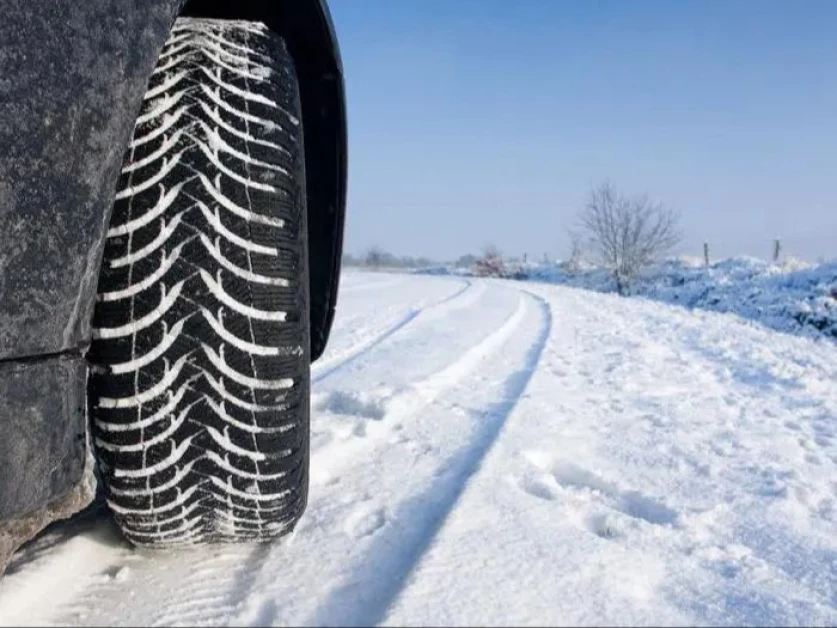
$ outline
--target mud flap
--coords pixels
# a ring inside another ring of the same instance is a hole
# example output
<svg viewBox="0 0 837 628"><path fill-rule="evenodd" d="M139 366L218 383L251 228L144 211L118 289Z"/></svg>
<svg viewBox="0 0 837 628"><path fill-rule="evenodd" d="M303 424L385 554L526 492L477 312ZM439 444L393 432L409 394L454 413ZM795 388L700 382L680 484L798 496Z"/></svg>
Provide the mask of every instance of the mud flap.
<svg viewBox="0 0 837 628"><path fill-rule="evenodd" d="M95 482L86 425L86 362L80 355L74 355L0 363L0 576L15 549L53 522L67 517L89 505L95 493Z"/></svg>

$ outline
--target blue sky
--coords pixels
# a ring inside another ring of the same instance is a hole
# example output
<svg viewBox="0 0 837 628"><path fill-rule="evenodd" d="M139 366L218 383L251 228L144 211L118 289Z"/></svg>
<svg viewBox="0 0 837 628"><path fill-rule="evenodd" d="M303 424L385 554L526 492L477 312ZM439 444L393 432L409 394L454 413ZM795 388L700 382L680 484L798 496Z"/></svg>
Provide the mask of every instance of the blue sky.
<svg viewBox="0 0 837 628"><path fill-rule="evenodd" d="M341 47L348 93L350 168L346 248L357 254L374 244L396 253L451 259L494 242L508 254L565 256L567 233L591 186L606 178L628 193L646 193L680 211L685 238L678 252L698 254L705 239L715 255L769 255L773 237L781 237L787 253L806 258L837 257L837 0L689 0L329 0Z"/></svg>

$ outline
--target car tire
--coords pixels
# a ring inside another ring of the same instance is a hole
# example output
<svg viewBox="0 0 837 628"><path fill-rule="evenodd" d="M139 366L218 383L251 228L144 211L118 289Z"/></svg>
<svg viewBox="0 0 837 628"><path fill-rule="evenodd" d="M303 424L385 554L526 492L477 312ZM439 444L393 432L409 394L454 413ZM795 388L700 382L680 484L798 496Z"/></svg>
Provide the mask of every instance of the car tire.
<svg viewBox="0 0 837 628"><path fill-rule="evenodd" d="M125 537L137 546L164 547L235 541L265 541L291 531L306 506L308 484L310 377L309 293L303 133L297 76L283 39L257 22L180 18L175 24L150 81L123 164L107 235L94 315L88 391L95 450L107 501Z"/></svg>

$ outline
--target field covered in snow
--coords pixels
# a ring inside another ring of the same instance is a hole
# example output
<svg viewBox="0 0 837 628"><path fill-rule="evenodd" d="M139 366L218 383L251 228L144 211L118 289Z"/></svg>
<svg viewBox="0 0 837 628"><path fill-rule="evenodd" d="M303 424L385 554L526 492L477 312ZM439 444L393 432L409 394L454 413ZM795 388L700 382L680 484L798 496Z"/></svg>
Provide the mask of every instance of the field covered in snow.
<svg viewBox="0 0 837 628"><path fill-rule="evenodd" d="M66 624L79 625L509 625L836 625L837 613L837 353L834 344L753 325L737 316L535 282L350 272L344 275L335 327L326 355L313 368L311 495L305 516L293 536L274 544L199 548L168 555L130 549L99 510L59 525L19 553L0 585L0 625Z"/></svg>

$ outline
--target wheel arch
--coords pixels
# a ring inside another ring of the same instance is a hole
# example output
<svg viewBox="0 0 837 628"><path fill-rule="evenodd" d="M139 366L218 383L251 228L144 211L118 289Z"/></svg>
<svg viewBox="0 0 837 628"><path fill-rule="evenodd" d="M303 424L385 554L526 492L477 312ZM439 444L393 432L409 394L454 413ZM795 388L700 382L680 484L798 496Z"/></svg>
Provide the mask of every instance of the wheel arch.
<svg viewBox="0 0 837 628"><path fill-rule="evenodd" d="M234 3L227 0L188 0L180 13L184 16L225 19L240 19L262 22L284 39L294 60L299 82L304 127L309 247L311 350L311 359L315 360L321 355L326 345L334 315L339 281L345 214L347 174L347 129L342 61L331 16L324 0L240 0Z"/></svg>

